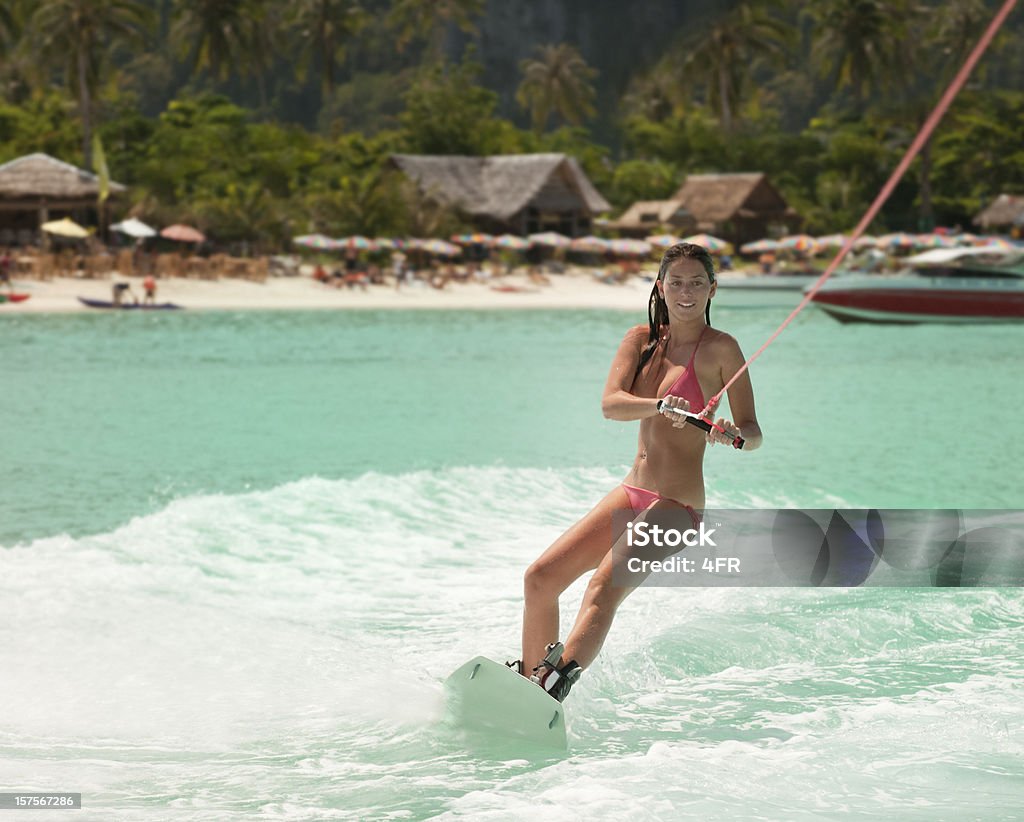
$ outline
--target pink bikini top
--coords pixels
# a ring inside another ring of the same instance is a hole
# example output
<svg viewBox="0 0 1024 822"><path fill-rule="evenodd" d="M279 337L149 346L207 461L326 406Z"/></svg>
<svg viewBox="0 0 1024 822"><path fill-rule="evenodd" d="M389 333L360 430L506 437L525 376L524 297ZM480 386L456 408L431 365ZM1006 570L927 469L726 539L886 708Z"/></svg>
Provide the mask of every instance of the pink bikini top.
<svg viewBox="0 0 1024 822"><path fill-rule="evenodd" d="M697 350L707 329L706 325L701 333L693 352L685 369L664 394L669 395L681 396L689 402L691 411L697 413L705 409L705 400L697 376L693 367Z"/></svg>

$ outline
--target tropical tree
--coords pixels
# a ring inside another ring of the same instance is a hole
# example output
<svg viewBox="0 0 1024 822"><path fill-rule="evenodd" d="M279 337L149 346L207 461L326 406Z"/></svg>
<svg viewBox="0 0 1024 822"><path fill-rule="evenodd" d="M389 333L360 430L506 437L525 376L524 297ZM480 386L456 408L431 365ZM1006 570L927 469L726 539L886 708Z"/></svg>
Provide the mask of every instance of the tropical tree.
<svg viewBox="0 0 1024 822"><path fill-rule="evenodd" d="M793 39L793 30L787 23L771 15L763 2L739 2L723 17L706 29L701 30L683 41L683 47L669 56L667 69L675 71L680 83L690 88L703 89L705 98L718 117L723 130L731 132L747 90L753 68L759 63L780 64L785 60Z"/></svg>
<svg viewBox="0 0 1024 822"><path fill-rule="evenodd" d="M233 68L237 68L240 75L253 75L258 82L261 100L266 106L266 93L264 76L276 46L278 33L282 30L280 5L266 0L176 0L170 34L171 43L195 72L206 70L214 80L223 81L231 75Z"/></svg>
<svg viewBox="0 0 1024 822"><path fill-rule="evenodd" d="M475 31L475 21L482 13L485 0L395 0L388 18L389 23L396 32L396 44L401 51L414 39L422 36L429 44L428 52L432 63L442 58L444 33L449 25L455 25L463 31L469 33Z"/></svg>
<svg viewBox="0 0 1024 822"><path fill-rule="evenodd" d="M598 73L586 63L575 47L564 43L557 45L544 45L539 47L536 58L523 61L520 65L523 78L516 93L516 100L524 108L530 111L533 128L538 132L542 132L552 112L567 124L578 125L584 120L594 115L594 89L591 83Z"/></svg>
<svg viewBox="0 0 1024 822"><path fill-rule="evenodd" d="M831 77L836 90L850 87L858 111L863 110L866 91L877 87L882 78L891 76L906 46L907 25L913 9L908 0L811 0L804 12L813 24L811 59L824 77Z"/></svg>
<svg viewBox="0 0 1024 822"><path fill-rule="evenodd" d="M369 18L357 0L297 0L291 4L291 22L296 31L301 44L299 62L300 73L305 71L314 55L319 64L322 86L328 95L333 94L336 83L337 64L345 58L345 43L365 26Z"/></svg>
<svg viewBox="0 0 1024 822"><path fill-rule="evenodd" d="M494 92L476 83L482 67L478 64L467 60L454 66L444 63L437 64L425 70L405 95L406 108L399 118L406 136L407 150L415 153L485 155L497 149L503 122L493 118L498 96Z"/></svg>
<svg viewBox="0 0 1024 822"><path fill-rule="evenodd" d="M38 55L62 74L65 81L76 94L82 126L82 141L84 164L87 169L92 169L92 136L94 125L93 97L109 68L108 55L119 44L143 45L155 19L150 8L135 0L41 0L30 20L30 40Z"/></svg>

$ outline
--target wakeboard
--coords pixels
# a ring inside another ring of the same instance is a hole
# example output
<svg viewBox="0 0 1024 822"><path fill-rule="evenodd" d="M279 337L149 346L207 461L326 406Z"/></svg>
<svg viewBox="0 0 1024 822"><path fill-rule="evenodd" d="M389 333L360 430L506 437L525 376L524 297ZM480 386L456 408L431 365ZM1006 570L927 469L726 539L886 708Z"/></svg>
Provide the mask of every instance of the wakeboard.
<svg viewBox="0 0 1024 822"><path fill-rule="evenodd" d="M449 676L445 683L450 713L459 725L468 729L497 733L505 738L512 737L526 740L541 746L565 750L567 746L566 726L563 705L534 683L525 678L506 665L478 656L468 661Z"/></svg>

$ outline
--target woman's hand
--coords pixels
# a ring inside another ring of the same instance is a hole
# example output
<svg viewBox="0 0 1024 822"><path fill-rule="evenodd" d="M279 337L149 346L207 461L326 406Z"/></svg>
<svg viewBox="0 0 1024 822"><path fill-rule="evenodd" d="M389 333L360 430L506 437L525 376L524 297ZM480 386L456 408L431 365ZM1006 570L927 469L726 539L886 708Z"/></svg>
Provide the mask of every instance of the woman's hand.
<svg viewBox="0 0 1024 822"><path fill-rule="evenodd" d="M714 424L718 428L714 427L706 435L707 443L712 446L717 443L731 445L737 436L742 436L741 429L725 418L719 418ZM717 429L724 429L724 433Z"/></svg>
<svg viewBox="0 0 1024 822"><path fill-rule="evenodd" d="M674 428L680 428L685 427L686 423L685 418L681 417L670 410L674 408L683 411L690 411L690 403L683 397L672 395L666 395L662 401L661 414L666 417L671 421Z"/></svg>

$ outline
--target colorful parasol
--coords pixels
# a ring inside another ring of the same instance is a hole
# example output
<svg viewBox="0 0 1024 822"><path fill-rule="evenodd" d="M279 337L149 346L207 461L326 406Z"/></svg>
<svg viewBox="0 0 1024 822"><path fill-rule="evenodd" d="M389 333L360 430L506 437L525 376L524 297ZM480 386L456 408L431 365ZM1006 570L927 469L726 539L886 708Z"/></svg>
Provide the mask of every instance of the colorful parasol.
<svg viewBox="0 0 1024 822"><path fill-rule="evenodd" d="M766 238L760 240L751 242L741 246L740 251L745 254L755 254L773 251L779 249L779 241Z"/></svg>
<svg viewBox="0 0 1024 822"><path fill-rule="evenodd" d="M570 250L580 252L603 253L609 249L610 241L604 239L593 235L586 236L573 239L570 244Z"/></svg>
<svg viewBox="0 0 1024 822"><path fill-rule="evenodd" d="M157 235L157 231L136 218L133 217L128 219L114 224L110 226L111 230L118 232L137 239L141 239L153 237Z"/></svg>
<svg viewBox="0 0 1024 822"><path fill-rule="evenodd" d="M572 240L566 236L556 232L546 232L542 233L529 235L528 239L534 245L545 246L555 248L568 248Z"/></svg>
<svg viewBox="0 0 1024 822"><path fill-rule="evenodd" d="M662 234L660 235L653 235L645 238L646 241L653 246L660 248L667 248L683 241L674 235L666 234Z"/></svg>
<svg viewBox="0 0 1024 822"><path fill-rule="evenodd" d="M504 234L495 238L492 242L493 247L514 250L523 250L530 247L530 241L518 236L509 234Z"/></svg>
<svg viewBox="0 0 1024 822"><path fill-rule="evenodd" d="M644 256L650 253L652 248L651 244L643 240L631 239L615 239L610 242L610 250L616 254L620 255L637 256Z"/></svg>
<svg viewBox="0 0 1024 822"><path fill-rule="evenodd" d="M815 238L809 235L803 234L784 236L779 242L779 248L787 250L812 254L818 250L818 244Z"/></svg>
<svg viewBox="0 0 1024 822"><path fill-rule="evenodd" d="M42 230L50 234L71 238L84 238L89 236L89 231L78 224L69 218L62 218L64 219L44 223L40 226Z"/></svg>
<svg viewBox="0 0 1024 822"><path fill-rule="evenodd" d="M306 248L318 250L332 250L338 247L336 241L322 234L313 234L296 236L292 238L292 242L296 245Z"/></svg>
<svg viewBox="0 0 1024 822"><path fill-rule="evenodd" d="M161 230L160 235L164 238L182 242L197 243L205 242L206 238L204 234L195 228L181 224L175 224Z"/></svg>
<svg viewBox="0 0 1024 822"><path fill-rule="evenodd" d="M703 233L682 239L685 242L700 245L712 253L718 253L725 252L730 248L730 244L725 240Z"/></svg>
<svg viewBox="0 0 1024 822"><path fill-rule="evenodd" d="M373 240L361 235L355 235L347 237L341 238L336 241L336 248L346 250L356 250L360 251L365 250L375 250L376 246Z"/></svg>
<svg viewBox="0 0 1024 822"><path fill-rule="evenodd" d="M431 239L422 242L419 247L423 250L433 254L449 257L457 256L462 253L462 249L458 246L439 239Z"/></svg>
<svg viewBox="0 0 1024 822"><path fill-rule="evenodd" d="M917 238L913 235L903 232L895 232L878 237L875 243L876 248L883 249L904 249L916 247Z"/></svg>
<svg viewBox="0 0 1024 822"><path fill-rule="evenodd" d="M489 245L493 239L492 235L485 233L468 233L464 234L453 235L449 238L453 243L457 243L461 245Z"/></svg>

